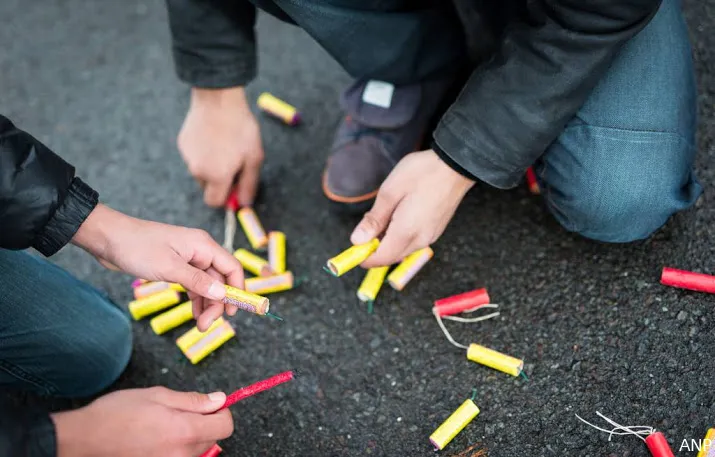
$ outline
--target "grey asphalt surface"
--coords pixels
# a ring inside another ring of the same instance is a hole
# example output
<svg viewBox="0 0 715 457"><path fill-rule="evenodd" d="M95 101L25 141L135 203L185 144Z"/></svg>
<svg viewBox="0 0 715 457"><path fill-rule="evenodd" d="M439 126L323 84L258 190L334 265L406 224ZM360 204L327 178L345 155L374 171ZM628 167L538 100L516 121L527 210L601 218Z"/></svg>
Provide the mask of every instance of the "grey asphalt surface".
<svg viewBox="0 0 715 457"><path fill-rule="evenodd" d="M565 232L523 187L505 193L481 185L471 192L435 249L435 258L401 294L386 288L370 316L354 297L362 274L353 272L338 280L320 271L324 260L346 247L355 219L333 215L319 188L323 162L340 115L336 97L351 79L304 32L263 15L259 20L260 76L248 89L252 99L266 89L300 107L306 123L293 129L260 115L267 157L263 180L266 191L257 210L266 227L285 231L289 241L289 268L309 279L300 289L276 296L271 307L285 318L284 324L241 313L233 319L239 336L202 363L192 367L178 351L173 342L188 326L160 338L152 333L146 321L135 323L135 349L131 364L115 388L161 385L188 390L231 390L295 366L305 373L301 379L235 406L236 432L221 444L229 456L433 456L427 436L477 387L481 414L441 454L450 456L478 442L494 457L549 456L648 456L645 445L634 437L608 437L579 423L573 414L595 419L595 410L629 425L650 425L666 433L677 455L696 455L678 451L683 440L700 439L715 422L715 297L659 286L660 267L667 265L715 274L715 205L712 200L715 117L713 110L715 60L713 30L715 1L687 0L686 12L691 28L700 89L700 113L698 175L707 190L696 208L676 217L650 241L617 247L594 243ZM104 202L131 215L205 229L221 241L223 215L205 207L176 150L174 141L187 107L188 89L174 77L164 5L161 1L3 0L0 4L0 110L77 166L78 174L98 190ZM452 324L454 336L525 358L528 382L473 364L442 336L430 312L433 299L478 287L487 286L495 302L503 305L501 318L472 326ZM81 278L107 291L120 304L131 300L130 277L106 271L79 249L66 248L53 259ZM236 244L247 244L240 234Z"/></svg>

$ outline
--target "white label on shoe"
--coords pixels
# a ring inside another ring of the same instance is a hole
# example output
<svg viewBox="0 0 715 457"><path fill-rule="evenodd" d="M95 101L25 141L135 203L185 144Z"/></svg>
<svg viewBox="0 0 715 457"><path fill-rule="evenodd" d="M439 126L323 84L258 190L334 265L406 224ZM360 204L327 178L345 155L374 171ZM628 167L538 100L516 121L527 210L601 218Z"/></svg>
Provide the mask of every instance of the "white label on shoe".
<svg viewBox="0 0 715 457"><path fill-rule="evenodd" d="M387 109L391 107L391 102L394 90L394 85L386 82L374 80L369 80L366 85L362 97L363 102Z"/></svg>

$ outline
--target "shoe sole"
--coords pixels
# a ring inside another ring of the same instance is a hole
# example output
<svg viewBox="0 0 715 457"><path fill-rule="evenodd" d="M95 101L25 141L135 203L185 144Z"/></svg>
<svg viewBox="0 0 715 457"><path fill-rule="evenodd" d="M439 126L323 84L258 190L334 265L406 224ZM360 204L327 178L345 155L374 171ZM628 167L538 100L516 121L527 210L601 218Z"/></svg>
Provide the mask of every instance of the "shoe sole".
<svg viewBox="0 0 715 457"><path fill-rule="evenodd" d="M351 197L342 196L334 193L328 188L327 181L327 170L323 172L322 185L322 189L324 194L330 201L333 209L341 213L353 214L364 213L370 210L370 209L379 190L375 190L359 196Z"/></svg>

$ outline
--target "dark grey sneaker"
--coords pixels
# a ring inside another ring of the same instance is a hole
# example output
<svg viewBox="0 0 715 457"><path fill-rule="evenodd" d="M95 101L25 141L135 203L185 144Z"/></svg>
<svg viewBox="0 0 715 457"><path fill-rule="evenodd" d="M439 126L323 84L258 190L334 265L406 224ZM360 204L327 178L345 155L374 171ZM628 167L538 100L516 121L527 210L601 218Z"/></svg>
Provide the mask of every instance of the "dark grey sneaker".
<svg viewBox="0 0 715 457"><path fill-rule="evenodd" d="M328 198L349 210L367 210L383 181L398 162L407 154L420 149L429 124L451 82L451 78L447 80L430 81L407 86L396 86L378 81L358 81L343 94L341 104L346 113L346 117L338 129L323 177L323 191Z"/></svg>

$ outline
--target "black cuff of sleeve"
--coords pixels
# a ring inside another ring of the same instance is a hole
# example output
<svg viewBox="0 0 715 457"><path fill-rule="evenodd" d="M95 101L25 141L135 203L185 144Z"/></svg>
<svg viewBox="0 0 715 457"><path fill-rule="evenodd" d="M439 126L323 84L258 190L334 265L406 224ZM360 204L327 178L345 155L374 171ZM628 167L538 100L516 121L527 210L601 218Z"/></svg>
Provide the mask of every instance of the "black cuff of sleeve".
<svg viewBox="0 0 715 457"><path fill-rule="evenodd" d="M45 412L39 412L29 418L30 424L27 434L28 438L28 450L27 457L53 457L57 455L57 441L55 425L50 415Z"/></svg>
<svg viewBox="0 0 715 457"><path fill-rule="evenodd" d="M219 67L209 67L197 64L191 59L184 57L181 53L175 52L174 56L176 73L180 80L194 87L206 89L220 89L234 87L244 86L251 82L256 76L257 71L256 69L255 56L249 56L243 59L237 57L238 63L234 63L223 65Z"/></svg>
<svg viewBox="0 0 715 457"><path fill-rule="evenodd" d="M478 178L473 175L463 167L460 165L441 149L437 143L433 139L431 146L440 159L444 162L451 168L463 176L475 182Z"/></svg>
<svg viewBox="0 0 715 457"><path fill-rule="evenodd" d="M63 201L52 216L41 234L33 243L33 247L44 255L48 257L54 254L71 241L78 229L98 203L99 196L97 192L79 178L75 177L72 182Z"/></svg>
<svg viewBox="0 0 715 457"><path fill-rule="evenodd" d="M54 422L48 413L32 406L15 406L9 402L7 398L2 398L0 402L0 455L5 456L40 457L55 457L57 453L57 437Z"/></svg>

